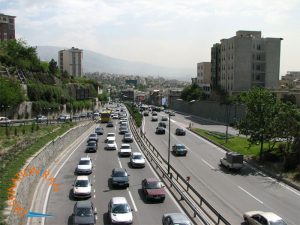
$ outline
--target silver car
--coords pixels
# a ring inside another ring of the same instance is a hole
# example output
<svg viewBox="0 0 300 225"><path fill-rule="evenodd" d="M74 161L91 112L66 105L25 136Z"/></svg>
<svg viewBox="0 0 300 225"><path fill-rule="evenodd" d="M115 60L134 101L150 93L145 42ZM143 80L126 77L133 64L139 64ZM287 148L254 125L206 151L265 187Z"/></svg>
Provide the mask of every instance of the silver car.
<svg viewBox="0 0 300 225"><path fill-rule="evenodd" d="M163 215L162 221L163 225L173 225L177 224L184 225L192 225L193 223L191 221L185 214L181 213L167 213Z"/></svg>

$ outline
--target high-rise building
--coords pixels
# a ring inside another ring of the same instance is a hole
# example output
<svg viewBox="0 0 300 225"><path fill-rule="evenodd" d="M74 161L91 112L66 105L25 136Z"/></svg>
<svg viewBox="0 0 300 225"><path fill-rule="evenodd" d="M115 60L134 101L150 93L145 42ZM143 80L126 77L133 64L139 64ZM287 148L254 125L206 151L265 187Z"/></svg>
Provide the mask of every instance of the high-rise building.
<svg viewBox="0 0 300 225"><path fill-rule="evenodd" d="M279 83L280 57L281 38L261 38L261 31L237 31L236 36L226 39L221 39L221 69L220 84L222 88L230 94L237 92L246 91L256 86L259 86L272 89L273 88L277 88Z"/></svg>
<svg viewBox="0 0 300 225"><path fill-rule="evenodd" d="M220 46L222 46L218 43L215 43L211 49L211 86L214 91L220 83L221 67L221 50Z"/></svg>
<svg viewBox="0 0 300 225"><path fill-rule="evenodd" d="M79 76L79 77L83 75L82 65L82 61L83 57L82 50L77 48L72 47L72 48L67 50L63 50L59 51L58 55L59 67L62 72L66 71L69 75L74 76Z"/></svg>
<svg viewBox="0 0 300 225"><path fill-rule="evenodd" d="M7 15L0 13L0 41L4 41L8 40L15 39L15 18L17 17L13 16Z"/></svg>

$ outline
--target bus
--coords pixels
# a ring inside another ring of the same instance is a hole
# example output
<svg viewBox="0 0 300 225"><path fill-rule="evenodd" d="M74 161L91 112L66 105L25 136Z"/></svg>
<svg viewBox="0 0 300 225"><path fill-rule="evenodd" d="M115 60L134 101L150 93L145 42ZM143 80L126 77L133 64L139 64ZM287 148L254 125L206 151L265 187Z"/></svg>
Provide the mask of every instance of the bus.
<svg viewBox="0 0 300 225"><path fill-rule="evenodd" d="M106 111L102 111L101 116L101 123L106 123L110 121L111 121L111 110L104 110Z"/></svg>

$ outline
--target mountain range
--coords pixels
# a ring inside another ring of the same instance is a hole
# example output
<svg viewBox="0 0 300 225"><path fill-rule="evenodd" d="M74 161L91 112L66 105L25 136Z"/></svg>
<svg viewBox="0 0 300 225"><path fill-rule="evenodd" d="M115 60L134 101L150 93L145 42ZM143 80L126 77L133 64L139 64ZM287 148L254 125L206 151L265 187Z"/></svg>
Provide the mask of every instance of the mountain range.
<svg viewBox="0 0 300 225"><path fill-rule="evenodd" d="M89 73L98 72L103 72L115 74L137 75L144 76L150 75L153 76L158 76L163 77L167 79L173 79L184 80L189 79L193 76L194 72L192 69L180 68L171 68L154 65L142 62L131 61L115 58L98 53L88 50L83 50L83 68L84 72L91 72ZM53 58L56 62L58 59L58 51L66 48L55 46L37 46L37 51L39 58L43 61L49 61Z"/></svg>

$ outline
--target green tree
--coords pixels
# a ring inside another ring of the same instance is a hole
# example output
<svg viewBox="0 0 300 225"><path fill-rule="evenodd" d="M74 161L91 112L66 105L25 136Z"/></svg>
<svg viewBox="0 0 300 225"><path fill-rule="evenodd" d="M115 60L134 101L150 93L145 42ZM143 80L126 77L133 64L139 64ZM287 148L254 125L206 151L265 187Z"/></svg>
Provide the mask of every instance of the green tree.
<svg viewBox="0 0 300 225"><path fill-rule="evenodd" d="M24 100L24 92L22 89L20 84L17 80L9 78L0 77L0 106L2 106L2 105L6 107L8 106L12 107L16 106Z"/></svg>
<svg viewBox="0 0 300 225"><path fill-rule="evenodd" d="M186 86L183 90L181 96L182 99L186 101L197 100L203 99L204 98L203 89L198 86L199 85L193 84L192 85Z"/></svg>
<svg viewBox="0 0 300 225"><path fill-rule="evenodd" d="M102 102L100 103L104 103L108 102L108 93L107 92L103 92L103 93L98 95L98 100Z"/></svg>
<svg viewBox="0 0 300 225"><path fill-rule="evenodd" d="M57 62L52 58L49 63L49 72L54 75L58 73L59 70L58 69Z"/></svg>
<svg viewBox="0 0 300 225"><path fill-rule="evenodd" d="M272 93L265 89L261 88L255 88L250 91L240 96L240 100L245 104L246 108L246 113L245 117L238 122L237 127L241 134L249 136L249 140L251 144L260 143L260 160L262 160L263 149L263 145L265 141L270 141L272 134L272 123L275 117L276 113L276 105L277 103L275 98Z"/></svg>

